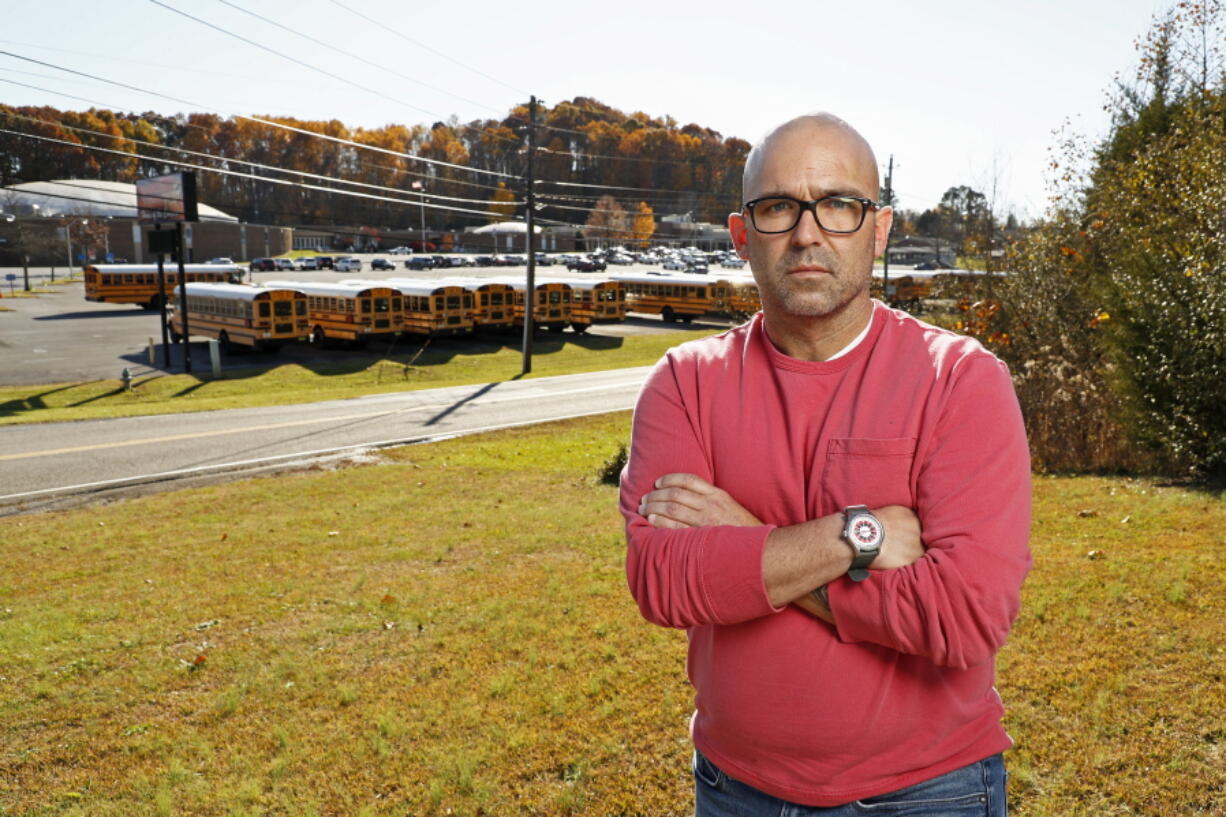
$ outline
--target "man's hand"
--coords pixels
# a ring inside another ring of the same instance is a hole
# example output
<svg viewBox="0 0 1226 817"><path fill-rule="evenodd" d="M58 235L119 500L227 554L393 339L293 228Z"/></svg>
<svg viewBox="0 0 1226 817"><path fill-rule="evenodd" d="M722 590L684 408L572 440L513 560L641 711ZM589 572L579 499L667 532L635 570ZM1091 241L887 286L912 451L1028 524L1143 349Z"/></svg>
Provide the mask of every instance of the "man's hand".
<svg viewBox="0 0 1226 817"><path fill-rule="evenodd" d="M884 528L885 536L881 551L869 567L873 569L884 570L908 566L922 557L926 551L921 538L920 520L912 510L904 506L892 505L874 509L871 512L880 520Z"/></svg>
<svg viewBox="0 0 1226 817"><path fill-rule="evenodd" d="M693 474L671 473L656 479L655 489L643 497L638 510L654 527L671 529L725 525L736 526L756 526L762 524L756 517L744 508L725 491Z"/></svg>

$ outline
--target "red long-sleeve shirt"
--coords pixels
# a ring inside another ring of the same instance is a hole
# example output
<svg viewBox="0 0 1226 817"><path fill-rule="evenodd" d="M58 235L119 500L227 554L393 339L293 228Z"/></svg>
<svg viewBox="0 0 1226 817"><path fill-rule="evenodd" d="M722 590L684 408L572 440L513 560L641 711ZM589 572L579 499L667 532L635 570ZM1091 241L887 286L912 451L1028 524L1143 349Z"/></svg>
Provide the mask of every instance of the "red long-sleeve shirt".
<svg viewBox="0 0 1226 817"><path fill-rule="evenodd" d="M875 302L868 335L850 353L829 362L808 362L786 357L766 337L761 314L740 328L674 348L660 361L645 385L635 412L631 455L622 480L621 510L627 521L627 573L631 591L648 621L689 631L688 675L697 692L692 737L700 750L731 776L781 798L808 805L831 806L905 787L1002 751L1012 744L999 722L1004 709L994 687L994 657L1018 611L1020 586L1029 567L1030 479L1028 451L1018 404L1005 366L972 339L940 330ZM919 517L926 554L907 568L875 572L860 584L843 577L828 585L834 628L791 605L774 609L764 587L760 560L768 532L841 511L852 504L909 506ZM765 524L759 527L653 528L636 510L661 474L691 472L722 488Z"/></svg>

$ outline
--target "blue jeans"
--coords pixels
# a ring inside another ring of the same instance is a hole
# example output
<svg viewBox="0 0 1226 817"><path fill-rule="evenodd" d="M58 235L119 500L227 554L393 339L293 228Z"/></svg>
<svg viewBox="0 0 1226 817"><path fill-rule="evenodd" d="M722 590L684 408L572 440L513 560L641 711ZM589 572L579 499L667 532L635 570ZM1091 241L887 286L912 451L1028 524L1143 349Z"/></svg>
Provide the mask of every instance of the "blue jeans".
<svg viewBox="0 0 1226 817"><path fill-rule="evenodd" d="M1002 756L996 755L921 783L890 793L829 808L804 806L776 798L728 776L696 750L694 754L695 800L695 817L848 817L864 817L868 815L886 815L893 817L1006 817L1007 811L1005 789L1006 773Z"/></svg>

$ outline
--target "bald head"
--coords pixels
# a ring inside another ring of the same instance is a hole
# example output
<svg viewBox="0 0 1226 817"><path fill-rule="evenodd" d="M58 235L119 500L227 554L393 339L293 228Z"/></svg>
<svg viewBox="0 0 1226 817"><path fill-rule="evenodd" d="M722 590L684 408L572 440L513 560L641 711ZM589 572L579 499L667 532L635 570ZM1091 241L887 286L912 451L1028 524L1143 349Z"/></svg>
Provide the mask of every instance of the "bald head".
<svg viewBox="0 0 1226 817"><path fill-rule="evenodd" d="M866 140L848 123L830 113L819 112L796 117L774 128L749 152L743 172L743 200L750 200L765 193L781 191L759 189L763 182L763 170L773 153L799 144L820 143L839 153L846 165L854 171L864 189L862 194L875 199L879 198L879 177L875 155Z"/></svg>

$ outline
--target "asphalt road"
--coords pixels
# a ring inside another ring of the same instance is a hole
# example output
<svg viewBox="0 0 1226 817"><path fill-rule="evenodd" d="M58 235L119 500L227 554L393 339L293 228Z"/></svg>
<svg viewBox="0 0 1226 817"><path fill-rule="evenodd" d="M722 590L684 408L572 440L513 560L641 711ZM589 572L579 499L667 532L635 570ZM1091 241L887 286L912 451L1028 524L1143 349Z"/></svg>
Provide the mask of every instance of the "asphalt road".
<svg viewBox="0 0 1226 817"><path fill-rule="evenodd" d="M632 408L648 367L379 395L309 404L63 423L0 426L0 515L50 508L66 497L83 497L136 487L168 484L214 474L242 475L286 468L396 445L507 427Z"/></svg>
<svg viewBox="0 0 1226 817"><path fill-rule="evenodd" d="M159 315L129 304L100 304L85 301L82 282L61 286L44 286L49 291L32 298L10 298L7 284L0 288L5 297L0 298L0 385L39 385L118 378L125 367L137 378L168 371L162 368L161 333ZM315 348L307 344L290 344L278 353L245 353L224 362L225 369L269 366L286 361L307 364L354 355L380 355L388 349L376 342L366 351ZM720 325L707 322L703 327L666 324L656 316L632 316L623 324L593 326L588 334L600 336L625 336L665 332L686 332ZM436 277L433 272L412 273L402 268L393 273L380 272L338 273L329 270L317 271L252 273L254 281L283 279L321 281L349 278ZM207 344L203 339L192 344L193 372L209 371ZM470 276L525 275L524 267L494 269L468 268L456 271ZM565 268L555 266L538 269L538 278L567 274ZM183 372L181 356L177 347L172 349L170 372ZM436 340L435 345L454 345L460 354L468 338ZM46 269L30 269L40 287ZM148 353L151 339L155 348L152 363ZM651 267L623 267L627 270L647 270ZM515 336L503 341L518 346ZM570 338L570 331L555 337ZM404 337L397 348L404 348Z"/></svg>

